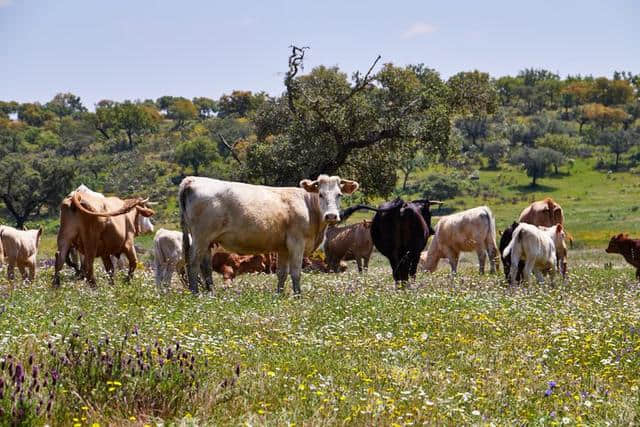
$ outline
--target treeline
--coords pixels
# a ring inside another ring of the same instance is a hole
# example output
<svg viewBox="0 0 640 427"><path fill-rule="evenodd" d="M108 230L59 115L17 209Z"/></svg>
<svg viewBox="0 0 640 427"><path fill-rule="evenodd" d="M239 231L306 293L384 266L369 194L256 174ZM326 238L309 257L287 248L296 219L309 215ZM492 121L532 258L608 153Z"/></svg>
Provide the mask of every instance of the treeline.
<svg viewBox="0 0 640 427"><path fill-rule="evenodd" d="M548 173L559 173L558 169L573 157L611 154L598 163L599 167L616 169L635 165L633 156L625 163L620 159L639 142L640 76L629 73L615 73L613 78L572 76L563 79L547 70L527 69L516 75L494 79L482 71L461 72L444 81L436 71L421 65L399 67L389 64L378 66L377 59L367 73L349 76L335 67L317 67L304 75L300 72L306 50L293 48L284 82L286 91L280 96L236 90L217 99L164 96L154 100L116 102L102 99L91 113L76 94L61 93L45 104L0 101L0 212L19 226L34 217L55 214L61 199L81 182L99 191L127 196L136 194L148 196L158 201L171 202L176 186L185 175L194 174L273 185L295 185L302 178L333 172L361 181L363 197L385 196L405 190L411 174L431 163L440 162L455 166L459 171L481 167L498 168L505 160L522 167L534 181ZM159 215L175 213L174 203L161 203L167 210Z"/></svg>

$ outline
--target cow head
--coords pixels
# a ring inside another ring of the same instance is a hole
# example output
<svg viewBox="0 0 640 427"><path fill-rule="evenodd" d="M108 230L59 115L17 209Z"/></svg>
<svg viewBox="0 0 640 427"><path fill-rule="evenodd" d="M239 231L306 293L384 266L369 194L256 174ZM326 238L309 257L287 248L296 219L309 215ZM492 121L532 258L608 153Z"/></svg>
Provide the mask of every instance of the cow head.
<svg viewBox="0 0 640 427"><path fill-rule="evenodd" d="M627 234L622 234L622 233L615 236L613 236L610 241L608 247L604 250L608 253L622 253L623 249L623 247L622 243L629 238Z"/></svg>
<svg viewBox="0 0 640 427"><path fill-rule="evenodd" d="M300 181L300 187L304 188L307 192L318 194L318 198L321 218L324 222L331 223L336 223L340 221L340 201L342 194L351 194L357 190L360 185L355 181L343 179L337 176L320 175L317 180L313 181L307 179Z"/></svg>
<svg viewBox="0 0 640 427"><path fill-rule="evenodd" d="M155 214L153 210L147 207L147 202L136 206L136 217L135 219L136 235L151 233L155 230L153 224L149 218Z"/></svg>
<svg viewBox="0 0 640 427"><path fill-rule="evenodd" d="M429 235L427 237L431 236L435 234L435 232L431 225L431 216L430 207L432 205L440 205L444 203L440 201L432 201L424 199L420 199L418 200L414 200L409 202L418 206L420 210L420 214L421 214L428 228Z"/></svg>

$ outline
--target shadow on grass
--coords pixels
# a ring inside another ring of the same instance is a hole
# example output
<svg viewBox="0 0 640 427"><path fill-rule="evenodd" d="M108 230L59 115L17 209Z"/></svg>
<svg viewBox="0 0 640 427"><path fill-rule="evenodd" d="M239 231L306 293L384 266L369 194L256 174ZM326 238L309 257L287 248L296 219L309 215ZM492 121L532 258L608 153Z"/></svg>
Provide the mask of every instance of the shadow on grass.
<svg viewBox="0 0 640 427"><path fill-rule="evenodd" d="M545 193L557 191L557 187L550 186L538 184L534 186L530 184L525 185L518 185L510 186L509 189L520 193L527 194L539 192Z"/></svg>

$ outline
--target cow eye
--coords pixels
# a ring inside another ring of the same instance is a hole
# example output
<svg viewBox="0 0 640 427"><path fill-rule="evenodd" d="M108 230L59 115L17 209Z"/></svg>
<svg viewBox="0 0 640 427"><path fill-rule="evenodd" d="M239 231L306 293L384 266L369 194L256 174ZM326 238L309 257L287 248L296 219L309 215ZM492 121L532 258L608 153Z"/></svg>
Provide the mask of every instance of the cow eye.
<svg viewBox="0 0 640 427"><path fill-rule="evenodd" d="M319 193L319 198L324 198L324 195L321 193Z"/></svg>

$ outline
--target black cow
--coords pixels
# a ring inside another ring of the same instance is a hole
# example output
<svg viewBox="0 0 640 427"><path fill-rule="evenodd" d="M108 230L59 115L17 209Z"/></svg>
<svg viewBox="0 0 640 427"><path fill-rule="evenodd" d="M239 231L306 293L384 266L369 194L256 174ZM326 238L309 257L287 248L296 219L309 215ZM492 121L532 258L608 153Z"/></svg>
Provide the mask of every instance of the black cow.
<svg viewBox="0 0 640 427"><path fill-rule="evenodd" d="M396 282L409 280L409 276L415 277L420 255L427 243L429 236L435 234L431 224L431 217L430 206L434 204L442 204L438 201L418 200L407 202L399 198L389 202L385 203L376 208L365 205L358 205L345 209L341 214L342 220L346 220L350 215L358 210L365 209L377 212L372 219L371 234L373 242L378 251L388 258L393 272L393 277Z"/></svg>
<svg viewBox="0 0 640 427"><path fill-rule="evenodd" d="M507 281L510 281L511 253L503 254L503 252L510 242L511 242L513 233L518 226L520 222L513 222L511 226L504 230L501 236L499 244L499 249L504 269L505 276ZM521 280L525 262L521 260L518 264L518 272L516 280L519 282Z"/></svg>

